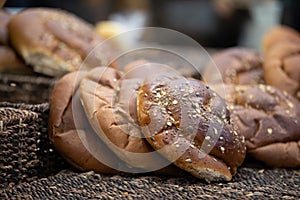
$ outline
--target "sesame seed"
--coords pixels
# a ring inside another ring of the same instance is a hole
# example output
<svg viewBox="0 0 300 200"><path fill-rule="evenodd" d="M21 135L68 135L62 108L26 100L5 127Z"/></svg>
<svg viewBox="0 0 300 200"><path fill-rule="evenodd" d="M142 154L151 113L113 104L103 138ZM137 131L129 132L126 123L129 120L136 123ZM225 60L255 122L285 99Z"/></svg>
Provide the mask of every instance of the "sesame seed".
<svg viewBox="0 0 300 200"><path fill-rule="evenodd" d="M167 123L168 126L172 126L172 124L169 120Z"/></svg>
<svg viewBox="0 0 300 200"><path fill-rule="evenodd" d="M292 102L288 101L287 100L287 105L291 108L295 107L294 106Z"/></svg>
<svg viewBox="0 0 300 200"><path fill-rule="evenodd" d="M205 139L206 140L210 140L211 137L210 136L206 136Z"/></svg>
<svg viewBox="0 0 300 200"><path fill-rule="evenodd" d="M172 104L175 105L179 102L177 100L173 100Z"/></svg>
<svg viewBox="0 0 300 200"><path fill-rule="evenodd" d="M225 148L224 147L220 147L221 152L224 153L225 152Z"/></svg>
<svg viewBox="0 0 300 200"><path fill-rule="evenodd" d="M224 138L222 136L218 139L223 140Z"/></svg>
<svg viewBox="0 0 300 200"><path fill-rule="evenodd" d="M177 148L181 145L178 144L176 144L175 147Z"/></svg>
<svg viewBox="0 0 300 200"><path fill-rule="evenodd" d="M268 128L267 131L269 135L271 135L273 130L270 128Z"/></svg>
<svg viewBox="0 0 300 200"><path fill-rule="evenodd" d="M191 163L193 161L189 158L184 161L187 162Z"/></svg>
<svg viewBox="0 0 300 200"><path fill-rule="evenodd" d="M214 127L213 126L213 130L215 134L218 134L218 132L216 128Z"/></svg>
<svg viewBox="0 0 300 200"><path fill-rule="evenodd" d="M234 135L237 136L239 134L235 131L234 130Z"/></svg>

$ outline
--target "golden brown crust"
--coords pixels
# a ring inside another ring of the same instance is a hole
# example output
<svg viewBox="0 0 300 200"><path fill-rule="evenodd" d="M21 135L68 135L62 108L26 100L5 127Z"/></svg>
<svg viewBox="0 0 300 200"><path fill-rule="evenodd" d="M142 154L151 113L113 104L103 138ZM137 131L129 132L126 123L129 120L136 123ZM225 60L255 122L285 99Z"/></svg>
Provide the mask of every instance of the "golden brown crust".
<svg viewBox="0 0 300 200"><path fill-rule="evenodd" d="M279 167L295 167L300 165L298 153L295 154L297 148L295 147L294 142L300 141L300 104L297 100L287 93L273 87L264 85L239 86L227 85L226 90L227 95L226 100L231 111L231 118L239 133L245 136L247 151L256 158L264 162L269 165ZM277 154L274 154L274 149L276 149ZM293 147L288 146L293 144Z"/></svg>
<svg viewBox="0 0 300 200"><path fill-rule="evenodd" d="M83 66L81 66L84 60L89 54L93 48L104 40L94 32L92 26L73 15L65 11L55 9L43 8L29 8L13 16L8 25L9 34L11 42L20 55L23 57L27 64L32 65L35 71L52 76L59 76L71 71L77 70L81 67L89 68L109 64L108 59L111 55L111 51L107 44L102 50L96 51L84 62Z"/></svg>
<svg viewBox="0 0 300 200"><path fill-rule="evenodd" d="M228 123L229 117L225 107L224 101L215 93L209 89L202 83L196 80L187 80L178 75L165 73L145 81L139 91L138 98L138 118L146 136L148 141L156 150L160 150L163 155L170 160L174 161L175 165L193 174L194 176L208 180L230 180L232 175L235 174L237 167L241 165L245 156L245 146L242 142L241 138L233 131L233 127ZM206 154L200 151L201 146L209 149Z"/></svg>
<svg viewBox="0 0 300 200"><path fill-rule="evenodd" d="M54 146L61 154L64 157L73 165L77 168L84 171L93 170L102 173L117 173L117 170L113 169L102 163L93 156L85 146L80 138L85 138L88 145L101 153L105 160L109 160L113 166L117 166L118 159L94 133L87 120L83 109L80 103L80 100L77 88L78 89L80 81L84 76L86 72L74 72L69 74L68 74L59 80L54 87L51 97L49 121L49 131L50 139ZM73 117L76 113L76 123ZM75 114L72 109L77 109Z"/></svg>
<svg viewBox="0 0 300 200"><path fill-rule="evenodd" d="M273 86L285 91L294 96L300 100L300 64L299 66L300 58L300 44L290 43L279 43L271 49L266 56L266 59L264 65L264 76L266 83Z"/></svg>
<svg viewBox="0 0 300 200"><path fill-rule="evenodd" d="M262 55L255 51L255 50L237 47L229 48L225 50L219 52L212 56L212 61L207 66L204 73L204 78L210 80L213 75L214 77L216 73L216 69L218 69L222 78L224 83L229 84L243 84L241 85L250 84L256 84L263 83L263 60Z"/></svg>
<svg viewBox="0 0 300 200"><path fill-rule="evenodd" d="M281 25L279 26L277 26L269 30L265 35L262 42L263 50L263 52L267 54L271 49L279 43L296 43L300 44L300 34L295 30L287 26Z"/></svg>

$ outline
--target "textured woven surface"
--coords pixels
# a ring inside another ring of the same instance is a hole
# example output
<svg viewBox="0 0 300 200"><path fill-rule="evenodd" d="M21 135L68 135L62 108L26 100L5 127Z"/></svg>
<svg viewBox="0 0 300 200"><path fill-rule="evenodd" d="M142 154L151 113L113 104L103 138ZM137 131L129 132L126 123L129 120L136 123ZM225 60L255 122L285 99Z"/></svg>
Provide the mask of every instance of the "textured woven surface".
<svg viewBox="0 0 300 200"><path fill-rule="evenodd" d="M43 103L48 101L50 92L55 82L55 79L43 77L39 77L19 75L0 74L0 102L10 102L19 103L36 104Z"/></svg>
<svg viewBox="0 0 300 200"><path fill-rule="evenodd" d="M252 168L240 168L238 174L234 178L232 182L226 183L214 183L208 184L192 177L176 178L164 178L152 176L122 175L109 176L96 174L92 172L78 174L73 172L63 171L56 175L29 183L24 183L17 186L0 191L3 199L12 199L16 198L23 199L94 199L189 199L282 199L300 199L299 189L300 183L300 172L295 170L275 169L260 170Z"/></svg>
<svg viewBox="0 0 300 200"><path fill-rule="evenodd" d="M0 102L0 171L1 169L0 178L0 188L6 187L9 185L13 185L20 182L33 180L39 178L44 177L57 172L67 166L65 162L54 150L48 139L47 126L47 120L49 108L49 104L47 103L34 105L6 103L7 102Z"/></svg>

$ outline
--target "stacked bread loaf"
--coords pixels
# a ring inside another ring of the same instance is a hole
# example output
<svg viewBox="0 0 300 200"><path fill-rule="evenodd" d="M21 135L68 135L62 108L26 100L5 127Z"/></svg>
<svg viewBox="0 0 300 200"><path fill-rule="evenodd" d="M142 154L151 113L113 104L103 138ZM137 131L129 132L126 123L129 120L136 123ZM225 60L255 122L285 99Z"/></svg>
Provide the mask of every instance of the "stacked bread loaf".
<svg viewBox="0 0 300 200"><path fill-rule="evenodd" d="M57 9L43 8L28 8L14 15L12 15L0 10L0 67L0 72L26 74L41 74L53 77L59 77L69 72L76 71L80 68L83 69L89 69L101 65L106 65L115 66L111 46L106 43L100 44L104 41L94 30L93 26L74 15L66 11ZM89 53L96 48L91 54Z"/></svg>
<svg viewBox="0 0 300 200"><path fill-rule="evenodd" d="M58 77L63 76L57 81L52 93L50 102L49 133L50 139L55 147L67 161L80 170L92 170L103 173L116 173L120 172L141 173L152 171L166 175L181 175L187 172L198 178L210 181L229 181L242 164L247 153L271 166L280 167L300 167L300 106L299 99L300 69L300 40L299 33L287 27L276 28L268 32L263 42L264 55L253 50L242 48L230 48L216 54L204 72L204 80L194 79L162 67L159 63L151 63L145 60L138 60L124 67L122 71L117 70L112 47L95 33L91 25L66 11L42 8L31 8L12 16L0 12L1 21L0 26L0 57L2 47L8 50L17 64L5 63L5 66L17 66L19 70L28 69L31 73L35 72L49 76ZM223 99L216 91L207 86L206 80L214 74L214 65L218 69L223 81L226 95ZM7 53L4 60L10 57Z"/></svg>
<svg viewBox="0 0 300 200"><path fill-rule="evenodd" d="M108 67L99 67L86 72L76 72L68 74L58 81L53 91L51 99L51 108L49 125L50 129L50 138L58 150L72 163L80 169L93 169L99 172L107 173L116 170L135 172L157 171L163 174L181 174L180 170L169 164L174 164L180 168L189 172L195 176L209 181L220 180L230 180L244 160L245 154L245 146L242 138L234 130L229 118L229 113L226 109L224 100L198 80L192 79L188 80L178 75L171 73L157 73L161 75L151 80L145 79L135 75L126 77L124 73ZM190 120L188 115L179 114L186 109L190 113L197 113L192 115L194 119ZM207 152L200 148L206 143L207 148L211 145L211 149ZM156 105L163 105L162 111L155 110ZM214 130L211 134L207 134L210 127ZM166 115L159 115L158 111L163 113L167 111ZM186 100L180 99L179 96L185 96ZM148 127L151 132L144 131ZM174 89L180 85L181 89ZM156 96L162 97L157 100ZM102 158L97 157L100 153ZM215 143L212 142L215 136Z"/></svg>
<svg viewBox="0 0 300 200"><path fill-rule="evenodd" d="M216 65L225 84L226 98L222 99L217 93L209 88L204 81L184 77L178 74L160 68L144 60L139 60L128 65L121 71L106 67L98 67L82 72L76 72L68 74L58 81L51 96L50 129L50 139L63 156L79 169L86 170L92 169L104 173L115 173L122 171L135 173L153 171L163 174L182 174L182 170L207 181L230 180L244 160L246 151L255 158L275 167L299 167L300 113L300 104L298 100L283 89L272 86L266 77L266 66L267 56L253 50L242 48L229 48L213 56L213 63L208 64L203 77L208 79L212 72L211 65ZM72 85L72 89L63 89Z"/></svg>
<svg viewBox="0 0 300 200"><path fill-rule="evenodd" d="M298 32L288 27L282 26L278 26L268 31L263 39L262 47L264 55L249 49L233 48L222 51L213 56L213 62L208 65L204 76L209 80L211 73L212 65L216 65L219 69L225 85L226 99L231 115L231 119L239 133L245 136L247 149L247 153L257 159L262 161L270 166L277 167L289 167L296 168L300 167L300 104L299 100L300 68L300 36Z"/></svg>

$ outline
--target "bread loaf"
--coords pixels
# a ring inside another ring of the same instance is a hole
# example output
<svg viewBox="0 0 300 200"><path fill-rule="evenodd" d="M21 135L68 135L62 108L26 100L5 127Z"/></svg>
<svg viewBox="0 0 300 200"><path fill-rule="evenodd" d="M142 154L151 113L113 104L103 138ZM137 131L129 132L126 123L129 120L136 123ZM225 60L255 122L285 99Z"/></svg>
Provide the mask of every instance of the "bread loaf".
<svg viewBox="0 0 300 200"><path fill-rule="evenodd" d="M237 127L237 131L241 134L245 136L246 144L248 153L257 159L273 167L300 167L300 147L299 143L300 139L300 103L290 95L282 91L271 86L263 85L226 85L226 92L227 95L226 100L229 105L233 124Z"/></svg>
<svg viewBox="0 0 300 200"><path fill-rule="evenodd" d="M58 152L75 167L83 171L91 170L102 173L117 173L118 166L120 161L98 137L90 126L80 102L78 86L81 80L87 72L82 71L80 72L76 72L70 73L61 78L56 84L52 92L50 105L49 126L49 138ZM91 150L100 152L101 158L96 158L92 155ZM104 159L107 163L101 163ZM110 166L106 166L108 162Z"/></svg>
<svg viewBox="0 0 300 200"><path fill-rule="evenodd" d="M80 68L92 68L96 66L107 65L111 63L112 53L111 47L106 43L102 44L101 47L92 52L93 49L99 44L103 42L103 39L95 33L91 25L68 12L62 10L46 8L30 8L22 11L12 17L8 25L10 39L13 46L24 59L27 64L32 65L35 71L41 73L51 76L60 76L68 72L75 71Z"/></svg>
<svg viewBox="0 0 300 200"><path fill-rule="evenodd" d="M143 128L143 133L147 136L147 140L152 146L156 150L179 167L197 177L208 181L223 180L230 180L236 172L237 167L241 165L245 156L245 146L242 139L234 130L229 121L229 117L224 100L198 80L191 79L187 80L181 76L171 73L164 73L145 80L142 86L139 90L137 105L138 105L138 119L140 124Z"/></svg>

